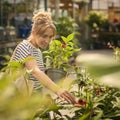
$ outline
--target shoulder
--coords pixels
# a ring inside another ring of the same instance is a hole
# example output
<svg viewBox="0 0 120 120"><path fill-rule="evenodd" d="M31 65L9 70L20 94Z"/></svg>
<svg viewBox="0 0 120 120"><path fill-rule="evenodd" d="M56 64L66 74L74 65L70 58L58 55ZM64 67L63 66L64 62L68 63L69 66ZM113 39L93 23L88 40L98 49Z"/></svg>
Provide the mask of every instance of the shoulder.
<svg viewBox="0 0 120 120"><path fill-rule="evenodd" d="M24 40L18 44L17 49L24 49L25 51L25 49L29 50L32 49L32 48L28 41L26 40Z"/></svg>
<svg viewBox="0 0 120 120"><path fill-rule="evenodd" d="M15 59L15 60L27 58L30 54L31 56L31 49L29 44L30 43L26 41L28 40L24 40L18 44L15 50L13 55L13 59Z"/></svg>
<svg viewBox="0 0 120 120"><path fill-rule="evenodd" d="M29 46L29 44L27 40L23 40L23 41L19 43L17 47L25 46L25 47Z"/></svg>

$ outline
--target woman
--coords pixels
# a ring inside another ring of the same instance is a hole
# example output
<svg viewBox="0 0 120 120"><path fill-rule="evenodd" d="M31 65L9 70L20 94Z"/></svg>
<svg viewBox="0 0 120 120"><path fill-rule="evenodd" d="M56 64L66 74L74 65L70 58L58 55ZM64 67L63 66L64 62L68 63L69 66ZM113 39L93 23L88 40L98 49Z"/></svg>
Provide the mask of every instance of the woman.
<svg viewBox="0 0 120 120"><path fill-rule="evenodd" d="M39 12L35 14L34 13L33 19L33 23L32 27L31 32L27 40L23 40L16 48L13 55L12 56L12 60L17 60L22 59L22 60L28 57L34 57L35 59L27 61L25 64L25 66L28 70L32 70L31 77L29 78L35 82L35 89L38 89L41 84L43 85L52 91L56 94L61 98L62 98L68 102L71 103L75 103L74 98L70 93L56 85L44 72L44 66L43 62L42 53L40 49L42 49L46 48L54 37L55 37L56 33L56 29L53 23L50 13L46 12Z"/></svg>

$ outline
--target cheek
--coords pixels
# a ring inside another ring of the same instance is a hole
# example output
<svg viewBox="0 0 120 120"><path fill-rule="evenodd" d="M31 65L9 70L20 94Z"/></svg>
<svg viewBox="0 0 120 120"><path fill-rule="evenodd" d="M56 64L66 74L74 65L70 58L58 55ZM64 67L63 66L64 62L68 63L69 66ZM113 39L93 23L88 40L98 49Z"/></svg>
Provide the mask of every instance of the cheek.
<svg viewBox="0 0 120 120"><path fill-rule="evenodd" d="M37 39L37 43L41 43L43 40L44 39L41 38Z"/></svg>

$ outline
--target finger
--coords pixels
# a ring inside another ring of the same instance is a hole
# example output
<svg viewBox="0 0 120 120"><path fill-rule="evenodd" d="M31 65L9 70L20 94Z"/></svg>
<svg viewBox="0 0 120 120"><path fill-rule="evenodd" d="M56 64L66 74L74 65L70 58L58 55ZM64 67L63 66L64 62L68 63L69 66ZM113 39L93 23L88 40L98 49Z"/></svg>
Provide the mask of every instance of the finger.
<svg viewBox="0 0 120 120"><path fill-rule="evenodd" d="M59 97L63 100L69 102L67 103L72 103L70 99L64 95L62 95Z"/></svg>
<svg viewBox="0 0 120 120"><path fill-rule="evenodd" d="M66 93L67 99L68 97L73 105L75 103L75 99L72 94L71 94L67 92Z"/></svg>
<svg viewBox="0 0 120 120"><path fill-rule="evenodd" d="M74 99L73 95L72 95L66 91L65 92L61 94L62 99L63 98L68 102L74 104L75 103L75 99Z"/></svg>

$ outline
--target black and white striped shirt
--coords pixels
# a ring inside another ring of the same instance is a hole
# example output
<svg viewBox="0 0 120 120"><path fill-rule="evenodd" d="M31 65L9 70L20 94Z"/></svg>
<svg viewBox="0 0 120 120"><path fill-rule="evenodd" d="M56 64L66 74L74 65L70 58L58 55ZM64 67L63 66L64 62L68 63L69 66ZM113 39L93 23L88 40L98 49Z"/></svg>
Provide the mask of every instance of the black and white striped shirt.
<svg viewBox="0 0 120 120"><path fill-rule="evenodd" d="M15 52L12 57L12 60L16 60L14 61L19 60L23 60L29 56L30 55L34 57L35 58L38 65L41 70L44 71L44 66L42 53L40 49L39 48L35 48L29 41L25 40L24 40L19 44L18 44L15 50ZM40 86L41 88L41 86L38 80L36 80L31 74L30 79L31 80L35 81L35 89L38 89Z"/></svg>

